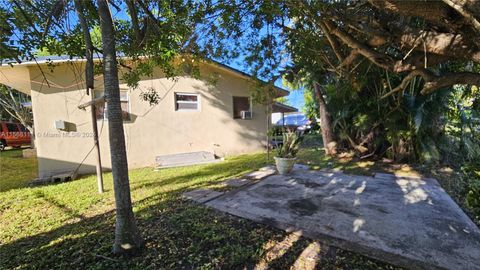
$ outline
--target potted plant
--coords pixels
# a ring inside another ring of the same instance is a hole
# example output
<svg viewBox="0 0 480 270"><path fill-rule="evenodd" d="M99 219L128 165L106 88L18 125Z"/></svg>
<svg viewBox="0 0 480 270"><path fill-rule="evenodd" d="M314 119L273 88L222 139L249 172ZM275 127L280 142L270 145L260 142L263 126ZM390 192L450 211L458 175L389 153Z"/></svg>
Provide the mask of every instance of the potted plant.
<svg viewBox="0 0 480 270"><path fill-rule="evenodd" d="M283 144L278 146L276 156L274 157L277 169L280 174L284 175L289 173L292 169L295 163L299 145L300 137L296 133L292 132L288 132L283 134Z"/></svg>

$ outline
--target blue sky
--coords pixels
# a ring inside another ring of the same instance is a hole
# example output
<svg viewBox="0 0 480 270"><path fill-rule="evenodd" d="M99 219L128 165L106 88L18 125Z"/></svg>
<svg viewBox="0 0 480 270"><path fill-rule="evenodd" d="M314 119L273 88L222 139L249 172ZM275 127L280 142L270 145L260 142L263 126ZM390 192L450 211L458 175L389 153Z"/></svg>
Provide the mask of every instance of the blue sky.
<svg viewBox="0 0 480 270"><path fill-rule="evenodd" d="M289 96L288 98L289 104L301 110L304 105L304 97L303 90L304 89L300 90L291 91Z"/></svg>
<svg viewBox="0 0 480 270"><path fill-rule="evenodd" d="M280 79L275 82L276 86L290 91L290 93L288 97L287 96L288 101L288 105L294 106L295 107L299 109L299 111L301 110L304 104L304 94L303 89L295 89L293 90L282 84L282 80ZM235 69L246 73L249 74L249 70L244 66L239 64L238 61L231 61L227 62L221 61L222 63Z"/></svg>

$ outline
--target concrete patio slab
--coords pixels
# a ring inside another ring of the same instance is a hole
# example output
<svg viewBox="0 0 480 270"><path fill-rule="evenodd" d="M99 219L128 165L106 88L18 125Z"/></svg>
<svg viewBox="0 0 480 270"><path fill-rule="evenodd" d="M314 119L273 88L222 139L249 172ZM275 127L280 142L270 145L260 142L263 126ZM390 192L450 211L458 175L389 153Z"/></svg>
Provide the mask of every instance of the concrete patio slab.
<svg viewBox="0 0 480 270"><path fill-rule="evenodd" d="M274 165L269 165L265 166L259 169L259 171L263 171L274 170L276 169Z"/></svg>
<svg viewBox="0 0 480 270"><path fill-rule="evenodd" d="M260 180L272 175L276 173L276 172L275 168L271 167L270 167L261 168L261 169L257 171L254 171L245 175L244 177L251 180Z"/></svg>
<svg viewBox="0 0 480 270"><path fill-rule="evenodd" d="M191 200L198 203L204 203L213 199L223 194L223 192L220 192L209 189L196 189L198 190L194 190L186 192L182 194L183 198L188 199L186 200Z"/></svg>
<svg viewBox="0 0 480 270"><path fill-rule="evenodd" d="M309 166L307 165L301 164L295 163L297 164L294 164L293 170L309 170Z"/></svg>
<svg viewBox="0 0 480 270"><path fill-rule="evenodd" d="M223 184L224 184L229 187L239 187L252 183L252 181L247 179L241 178L243 179L230 179L223 182Z"/></svg>
<svg viewBox="0 0 480 270"><path fill-rule="evenodd" d="M206 205L237 216L272 225L288 231L300 230L304 236L325 241L329 244L397 265L412 269L480 269L480 230L450 198L434 179L390 178L379 178L303 170L296 170L289 176L273 175L253 185L244 187L227 193L206 203Z"/></svg>
<svg viewBox="0 0 480 270"><path fill-rule="evenodd" d="M375 173L374 176L376 178L380 178L390 180L395 180L396 178L397 177L393 174L383 173Z"/></svg>

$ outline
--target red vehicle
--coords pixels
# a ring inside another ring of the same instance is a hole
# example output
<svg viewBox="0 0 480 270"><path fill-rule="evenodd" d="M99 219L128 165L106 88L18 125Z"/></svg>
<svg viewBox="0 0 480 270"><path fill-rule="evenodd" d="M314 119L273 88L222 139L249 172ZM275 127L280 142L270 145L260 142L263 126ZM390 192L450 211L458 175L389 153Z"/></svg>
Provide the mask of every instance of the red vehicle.
<svg viewBox="0 0 480 270"><path fill-rule="evenodd" d="M10 146L18 148L24 145L31 145L31 135L29 131L22 125L18 123L9 122L1 121L0 124L0 151L5 149L5 147Z"/></svg>

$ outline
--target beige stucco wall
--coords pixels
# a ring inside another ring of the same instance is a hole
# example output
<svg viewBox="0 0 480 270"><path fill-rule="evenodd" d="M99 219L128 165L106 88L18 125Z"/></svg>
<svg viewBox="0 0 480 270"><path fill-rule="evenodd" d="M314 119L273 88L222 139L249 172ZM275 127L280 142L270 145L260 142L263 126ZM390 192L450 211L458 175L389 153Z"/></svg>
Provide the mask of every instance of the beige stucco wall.
<svg viewBox="0 0 480 270"><path fill-rule="evenodd" d="M201 74L208 77L215 72L218 81L213 85L201 80L185 77L179 77L174 80L165 78L158 72L155 76L141 80L139 88L133 90L122 84L120 89L129 91L131 121L124 124L129 167L134 168L154 165L156 156L160 155L199 151L208 151L220 156L225 156L258 151L264 148L267 118L264 106L253 105L253 120L233 119L232 96L249 96L249 82L246 78L227 70L209 65L201 65ZM93 146L90 110L84 111L76 107L92 98L85 93L82 75L82 62L60 64L51 71L44 71L51 85L32 83L32 101L36 133L36 142L40 177L74 170L82 160L86 158L78 173L90 173L95 171L95 161L93 152L88 155ZM175 111L174 92L200 93L200 111ZM105 168L110 168L110 160L108 138L108 121L98 120L98 127L101 132L100 139L102 161ZM150 88L155 89L162 98L158 105L151 106L140 98L140 93ZM54 126L54 120L63 120L74 124L77 132L67 132L56 130ZM30 66L30 77L32 81L40 81L44 77L37 67ZM96 89L102 90L103 78L97 77L95 85Z"/></svg>

